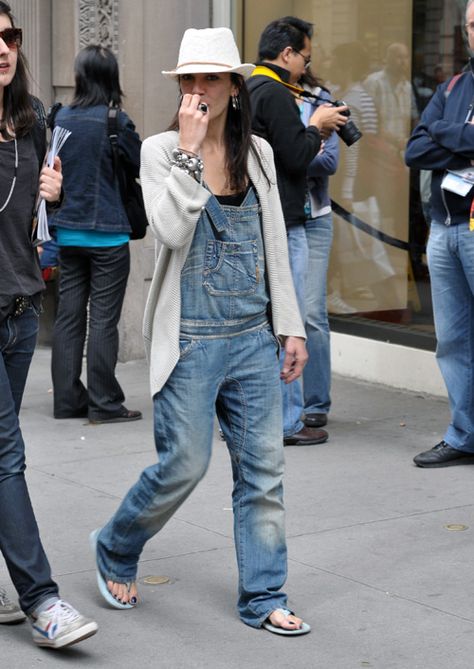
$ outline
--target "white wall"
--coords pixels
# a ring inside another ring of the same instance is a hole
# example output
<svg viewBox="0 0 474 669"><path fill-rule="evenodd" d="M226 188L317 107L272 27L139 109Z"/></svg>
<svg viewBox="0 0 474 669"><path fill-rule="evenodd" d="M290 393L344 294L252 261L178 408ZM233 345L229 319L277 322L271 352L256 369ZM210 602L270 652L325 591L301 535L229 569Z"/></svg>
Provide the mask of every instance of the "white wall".
<svg viewBox="0 0 474 669"><path fill-rule="evenodd" d="M331 356L333 373L403 389L446 397L447 393L433 352L426 351L384 342L376 341L339 333L331 333Z"/></svg>

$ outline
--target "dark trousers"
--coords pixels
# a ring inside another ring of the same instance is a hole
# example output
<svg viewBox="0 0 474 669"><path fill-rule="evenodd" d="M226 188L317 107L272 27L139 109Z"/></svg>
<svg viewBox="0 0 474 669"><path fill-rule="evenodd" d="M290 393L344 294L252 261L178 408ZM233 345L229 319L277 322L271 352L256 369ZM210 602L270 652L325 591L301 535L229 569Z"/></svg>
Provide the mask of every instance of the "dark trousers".
<svg viewBox="0 0 474 669"><path fill-rule="evenodd" d="M0 322L0 548L6 562L11 578L19 596L20 605L26 613L30 613L43 601L58 594L58 587L51 578L50 567L42 546L24 475L25 465L25 448L18 417L27 376L35 345L38 328L38 315L33 307L29 307L24 313L17 317L11 316Z"/></svg>
<svg viewBox="0 0 474 669"><path fill-rule="evenodd" d="M119 342L117 325L119 321L130 267L130 257L128 243L120 246L103 248L65 247L60 248L60 276L58 312L54 327L52 357L52 371L54 394L54 414L56 418L65 418L77 415L88 415L90 419L106 418L123 409L124 394L115 376ZM82 365L87 332L87 389L81 380ZM89 320L87 307L89 303Z"/></svg>

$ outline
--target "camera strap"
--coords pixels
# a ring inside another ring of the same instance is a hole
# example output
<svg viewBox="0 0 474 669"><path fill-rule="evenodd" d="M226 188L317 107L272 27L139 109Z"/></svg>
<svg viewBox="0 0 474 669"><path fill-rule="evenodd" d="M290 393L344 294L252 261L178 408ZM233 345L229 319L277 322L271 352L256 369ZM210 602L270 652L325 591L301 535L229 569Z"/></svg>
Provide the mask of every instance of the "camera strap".
<svg viewBox="0 0 474 669"><path fill-rule="evenodd" d="M282 84L292 92L292 94L299 98L302 97L313 97L311 93L300 87L283 81L279 75L271 69L263 65L257 65L253 71L251 77L257 76L259 75L268 77L277 81Z"/></svg>

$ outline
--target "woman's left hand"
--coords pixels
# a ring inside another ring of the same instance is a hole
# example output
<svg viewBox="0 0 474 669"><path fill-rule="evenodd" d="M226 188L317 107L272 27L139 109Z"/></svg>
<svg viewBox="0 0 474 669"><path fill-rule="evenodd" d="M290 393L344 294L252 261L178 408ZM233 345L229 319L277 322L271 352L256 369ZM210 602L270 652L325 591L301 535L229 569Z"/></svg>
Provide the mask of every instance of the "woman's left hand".
<svg viewBox="0 0 474 669"><path fill-rule="evenodd" d="M57 202L60 198L63 178L62 173L61 161L59 157L55 156L53 169L46 166L41 170L39 181L39 191L41 196L47 201L52 203Z"/></svg>
<svg viewBox="0 0 474 669"><path fill-rule="evenodd" d="M304 338L290 336L286 338L284 349L285 351L283 366L279 377L287 384L292 382L300 376L308 359Z"/></svg>

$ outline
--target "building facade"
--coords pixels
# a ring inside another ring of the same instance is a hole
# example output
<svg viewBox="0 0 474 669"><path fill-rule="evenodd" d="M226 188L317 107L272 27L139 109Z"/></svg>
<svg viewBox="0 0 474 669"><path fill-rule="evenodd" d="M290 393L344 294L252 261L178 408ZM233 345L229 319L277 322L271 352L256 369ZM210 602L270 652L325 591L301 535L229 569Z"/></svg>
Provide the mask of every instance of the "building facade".
<svg viewBox="0 0 474 669"><path fill-rule="evenodd" d="M91 43L105 43L119 58L126 109L143 138L163 130L177 109L177 85L164 79L159 72L175 65L182 32L188 27L231 26L246 62L255 61L259 34L269 21L285 15L296 15L315 24L311 67L335 98L346 100L352 109L352 118L364 133L362 139L350 148L341 143L341 161L336 175L331 178L331 194L334 204L334 242L328 282L328 298L333 336L333 366L335 371L397 386L444 395L444 388L434 358L435 342L429 280L426 264L426 243L429 232L429 173L410 172L403 162L405 143L437 85L462 69L468 58L463 28L465 0L267 0L264 4L241 0L14 0L13 10L25 33L25 50L30 61L34 92L47 104L55 100L67 103L73 89L73 60L79 48ZM156 253L151 234L145 240L132 243L132 267L121 325L121 359L142 357L141 320Z"/></svg>

